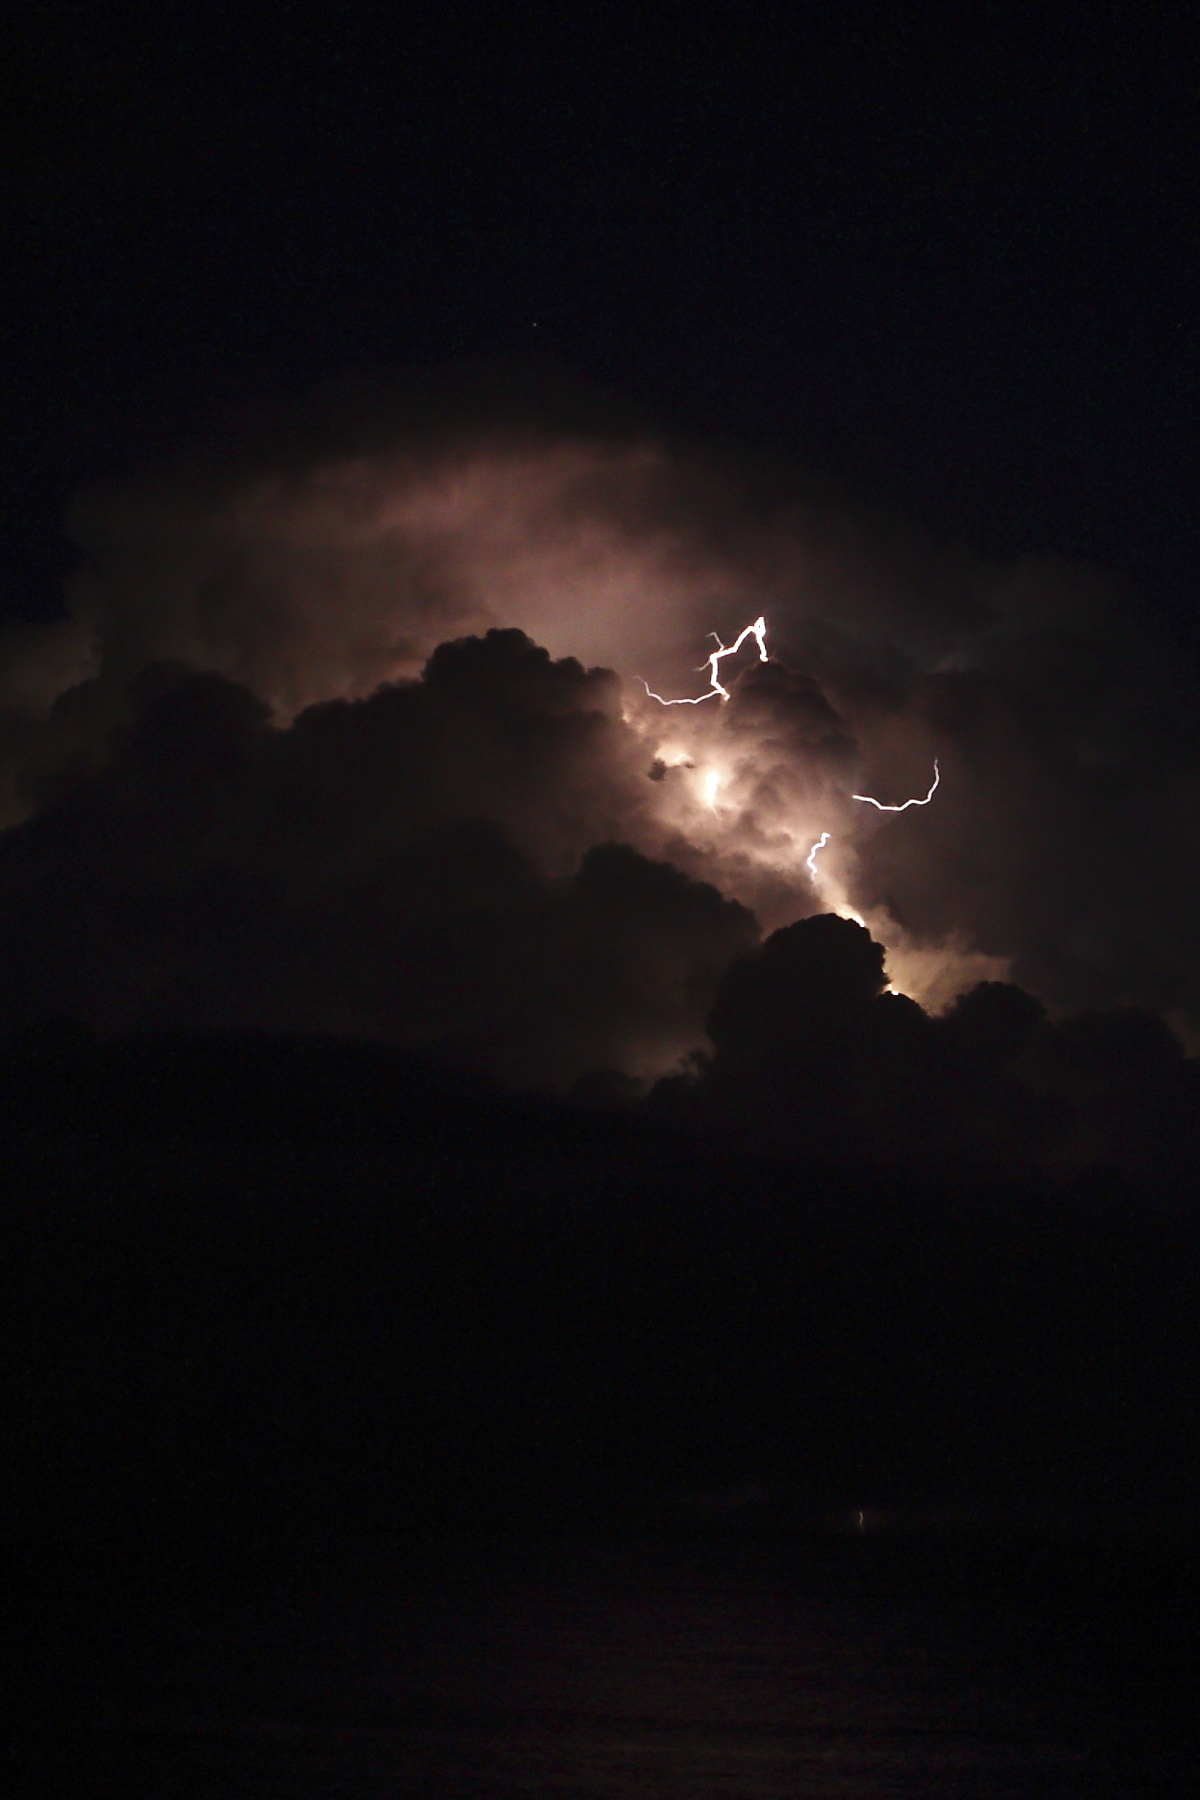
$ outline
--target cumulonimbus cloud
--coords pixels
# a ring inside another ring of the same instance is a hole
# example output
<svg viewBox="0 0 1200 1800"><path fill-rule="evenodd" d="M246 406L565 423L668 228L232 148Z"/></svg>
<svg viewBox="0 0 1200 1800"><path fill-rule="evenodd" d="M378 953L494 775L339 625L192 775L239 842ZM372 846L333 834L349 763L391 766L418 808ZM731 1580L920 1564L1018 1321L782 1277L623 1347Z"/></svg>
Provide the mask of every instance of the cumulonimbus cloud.
<svg viewBox="0 0 1200 1800"><path fill-rule="evenodd" d="M639 427L570 416L530 423L518 405L479 415L457 392L421 414L335 406L78 497L68 523L81 549L61 624L9 633L0 649L0 748L11 882L27 846L119 780L147 783L147 695L181 689L191 669L255 696L264 709L254 763L290 768L292 808L326 820L327 841L282 842L273 866L217 834L210 860L286 892L320 888L322 868L366 871L419 839L487 823L544 883L579 882L597 847L614 844L776 927L830 906L865 919L888 947L892 980L930 1004L942 1004L983 975L1011 974L1053 1007L1145 1003L1192 1029L1200 1015L1200 962L1194 938L1200 769L1193 676L1104 572L1031 560L1000 568L808 495L798 476L743 454L670 442ZM771 660L721 663L730 698L665 710L647 696L703 693L712 631L725 643L761 614ZM504 687L530 649L488 631L519 632L546 651L524 713ZM390 783L400 714L424 706L430 718L400 786ZM701 978L675 1032L656 1025L643 1040L684 1047L720 952L704 949ZM891 815L854 802L856 792L894 804L927 791L935 757L942 773L934 804ZM192 776L197 817L217 811L220 755ZM474 683L453 727L433 720L440 683Z"/></svg>

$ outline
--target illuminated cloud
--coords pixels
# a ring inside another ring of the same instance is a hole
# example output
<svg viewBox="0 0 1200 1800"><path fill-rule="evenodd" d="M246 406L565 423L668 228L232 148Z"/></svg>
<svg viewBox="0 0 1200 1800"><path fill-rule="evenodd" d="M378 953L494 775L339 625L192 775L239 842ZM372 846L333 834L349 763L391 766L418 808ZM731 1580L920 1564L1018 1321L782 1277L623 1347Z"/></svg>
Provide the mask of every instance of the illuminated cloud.
<svg viewBox="0 0 1200 1800"><path fill-rule="evenodd" d="M421 400L329 398L284 422L78 498L69 523L82 551L61 626L11 633L0 647L0 789L9 822L32 821L5 840L9 905L38 834L94 831L121 781L152 790L159 760L188 766L197 819L223 819L205 856L291 898L368 873L426 836L488 824L540 883L578 882L590 851L613 843L752 913L767 933L823 910L864 921L887 950L890 982L933 1006L1007 972L1053 1007L1147 1004L1191 1030L1200 1018L1200 959L1194 937L1200 772L1194 673L1160 646L1103 573L1029 562L997 569L806 495L790 472L743 455L683 447L568 398L531 418L506 400L478 403L462 384ZM150 745L151 694L185 690L188 669L234 684L263 707L239 823L223 813L228 747L203 754L179 726ZM691 1001L676 1032L655 1026L658 1057L701 1040ZM711 640L708 694L687 695L688 680ZM139 871L170 861L150 827ZM334 1000L312 1001L308 1020L334 1019ZM337 1028L376 1029L352 1007Z"/></svg>

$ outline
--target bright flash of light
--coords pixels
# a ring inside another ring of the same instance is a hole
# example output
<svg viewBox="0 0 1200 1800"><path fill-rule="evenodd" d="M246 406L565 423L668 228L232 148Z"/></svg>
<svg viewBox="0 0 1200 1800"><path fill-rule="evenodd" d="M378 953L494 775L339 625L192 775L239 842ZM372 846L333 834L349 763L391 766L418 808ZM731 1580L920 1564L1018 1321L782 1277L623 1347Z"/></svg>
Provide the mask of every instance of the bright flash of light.
<svg viewBox="0 0 1200 1800"><path fill-rule="evenodd" d="M953 941L934 946L913 943L882 906L869 909L865 916L852 905L833 847L834 834L823 829L802 858L814 889L829 910L867 930L886 948L888 961L888 993L908 995L930 1010L942 1007L974 979L1005 979L1008 962L970 951L964 942ZM648 696L664 707L697 706L714 699L725 704L732 696L719 677L723 658L737 654L751 637L758 646L760 662L768 662L765 618L760 617L727 646L713 633L717 646L704 666L709 674L709 690L699 696L668 699L641 682ZM736 806L719 803L718 797L731 772L714 766L703 757L687 790L705 805L724 839L726 830L736 831ZM882 813L901 813L930 804L940 784L940 761L935 758L929 792L893 804L863 793L847 796ZM666 767L697 768L685 743L671 738L657 748L656 760ZM802 853L802 842L788 832L783 833L790 845L789 861ZM738 792L735 776L730 797Z"/></svg>
<svg viewBox="0 0 1200 1800"><path fill-rule="evenodd" d="M923 797L911 798L900 804L885 804L870 796L856 794L850 795L853 800L873 805L882 812L902 812L914 806L924 806L929 804L940 782L940 771L938 761L935 757L934 768L934 779L927 794Z"/></svg>
<svg viewBox="0 0 1200 1800"><path fill-rule="evenodd" d="M761 615L754 623L744 628L732 645L724 646L716 633L708 634L716 638L718 648L710 656L706 665L709 671L711 684L710 690L701 696L672 699L666 699L650 690L648 684L642 680L648 696L664 706L687 705L698 705L711 698L719 698L726 701L730 698L729 691L721 682L718 675L718 664L724 657L736 654L747 637L754 637L758 645L761 663L770 661L765 646L766 619Z"/></svg>

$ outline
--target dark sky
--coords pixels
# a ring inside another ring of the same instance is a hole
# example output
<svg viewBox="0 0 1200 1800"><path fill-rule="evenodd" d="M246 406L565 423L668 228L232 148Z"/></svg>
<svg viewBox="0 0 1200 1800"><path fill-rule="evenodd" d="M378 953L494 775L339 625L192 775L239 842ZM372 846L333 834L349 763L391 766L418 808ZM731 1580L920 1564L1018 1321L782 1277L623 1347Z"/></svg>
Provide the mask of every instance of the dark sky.
<svg viewBox="0 0 1200 1800"><path fill-rule="evenodd" d="M504 9L173 5L43 5L17 22L5 135L2 606L10 616L52 615L69 549L58 536L64 499L80 481L144 461L216 409L303 386L349 366L410 366L500 354L545 353L679 425L782 449L861 498L876 498L980 552L1046 551L1093 557L1133 575L1147 602L1195 642L1197 169L1192 61L1172 13L1072 4L1023 16L1010 7L661 8L642 21L622 7Z"/></svg>

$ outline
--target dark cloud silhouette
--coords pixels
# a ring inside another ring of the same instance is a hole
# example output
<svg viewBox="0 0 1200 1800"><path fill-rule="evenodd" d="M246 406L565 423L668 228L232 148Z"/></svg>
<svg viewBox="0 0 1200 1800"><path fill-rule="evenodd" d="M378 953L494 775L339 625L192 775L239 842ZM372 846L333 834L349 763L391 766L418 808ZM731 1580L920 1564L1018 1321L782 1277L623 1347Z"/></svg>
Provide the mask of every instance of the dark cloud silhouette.
<svg viewBox="0 0 1200 1800"><path fill-rule="evenodd" d="M895 1155L909 1147L908 1117L924 1122L932 1106L945 1098L935 1063L932 1020L913 1001L887 991L883 949L861 925L824 913L774 933L757 954L734 965L721 982L707 1026L715 1054L702 1080L703 1103L753 1131L760 1144L799 1153L814 1162L828 1162L850 1155Z"/></svg>
<svg viewBox="0 0 1200 1800"><path fill-rule="evenodd" d="M887 988L883 950L861 926L833 915L817 915L772 934L759 949L732 965L720 982L707 1026L714 1053L691 1082L663 1082L655 1103L724 1121L763 1150L822 1164L854 1158L1000 1179L1034 1169L1067 1178L1091 1167L1121 1167L1134 1176L1191 1180L1200 1154L1200 1071L1161 1018L1131 1007L1050 1022L1038 1000L1011 984L981 983L938 1018Z"/></svg>
<svg viewBox="0 0 1200 1800"><path fill-rule="evenodd" d="M154 668L133 686L134 720L117 732L107 764L0 841L6 1020L10 1025L65 1013L103 1030L189 1026L335 1031L429 1049L513 1079L566 1085L592 1067L662 1068L696 1041L720 972L756 935L751 915L713 890L608 838L635 809L642 776L627 756L611 675L552 660L514 631L440 648L421 681L310 709L281 730L250 691L219 676Z"/></svg>

